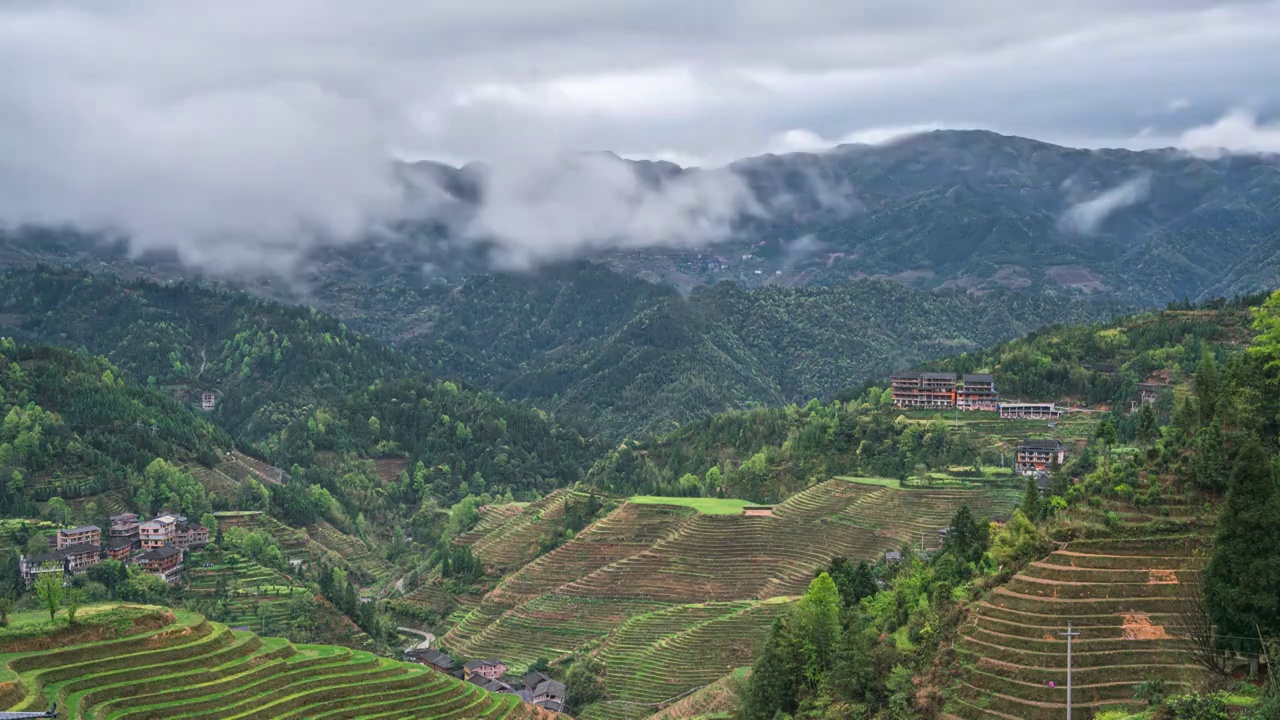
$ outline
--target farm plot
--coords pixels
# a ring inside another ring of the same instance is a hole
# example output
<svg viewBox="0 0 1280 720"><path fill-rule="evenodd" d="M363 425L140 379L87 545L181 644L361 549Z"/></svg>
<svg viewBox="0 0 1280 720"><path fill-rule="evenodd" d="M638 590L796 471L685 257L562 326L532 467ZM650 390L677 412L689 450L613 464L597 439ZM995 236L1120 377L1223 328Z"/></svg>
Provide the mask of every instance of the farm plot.
<svg viewBox="0 0 1280 720"><path fill-rule="evenodd" d="M1194 535L1116 540L1078 540L1027 568L979 604L957 645L963 664L962 676L947 711L966 720L1001 720L1012 717L1034 720L1057 718L1065 713L1066 641L1060 634L1070 622L1079 634L1073 649L1073 706L1094 711L1105 708L1140 710L1134 698L1134 685L1145 680L1163 680L1172 691L1187 689L1201 676L1182 638L1179 605L1184 583L1194 582L1201 564Z"/></svg>
<svg viewBox="0 0 1280 720"><path fill-rule="evenodd" d="M594 705L580 716L588 720L622 718L635 715L637 706L653 713L661 704L695 688L713 683L737 668L750 665L774 620L788 608L790 600L780 598L767 601L744 601L676 606L633 618L607 638L599 654L605 668L605 679L611 701Z"/></svg>
<svg viewBox="0 0 1280 720"><path fill-rule="evenodd" d="M542 657L556 659L604 637L604 648L614 647L616 631L642 615L659 621L665 612L711 612L716 618L730 613L741 644L707 661L717 663L704 682L722 677L739 661L748 664L777 607L759 602L801 595L817 570L838 555L870 560L890 549L946 526L959 504L967 502L979 512L1002 518L1015 506L1017 494L979 489L915 490L837 480L817 484L774 508L774 516L708 515L680 505L627 503L546 557L527 564L486 595L481 604L459 617L440 644L464 657L499 657L516 667ZM606 670L606 692L612 695L624 674ZM686 684L687 676L654 687L688 689L703 681ZM618 697L639 697L639 686L627 691L619 684Z"/></svg>
<svg viewBox="0 0 1280 720"><path fill-rule="evenodd" d="M424 667L378 658L368 653L323 645L294 645L282 640L234 631L191 612L136 607L86 608L82 623L93 624L95 615L107 619L96 632L67 634L65 619L45 637L27 632L7 643L14 630L0 630L0 665L13 678L0 701L13 710L42 710L57 700L62 717L102 720L139 720L181 718L316 718L409 717L448 720L479 718L490 720L529 720L551 716L508 695L495 695ZM114 618L123 611L126 623Z"/></svg>

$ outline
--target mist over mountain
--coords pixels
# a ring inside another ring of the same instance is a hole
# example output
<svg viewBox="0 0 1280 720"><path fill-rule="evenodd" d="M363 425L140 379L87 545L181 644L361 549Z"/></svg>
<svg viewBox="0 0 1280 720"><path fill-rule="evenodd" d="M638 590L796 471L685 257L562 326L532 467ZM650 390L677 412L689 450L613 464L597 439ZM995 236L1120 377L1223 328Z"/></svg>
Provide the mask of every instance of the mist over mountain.
<svg viewBox="0 0 1280 720"><path fill-rule="evenodd" d="M447 277L497 271L526 272L569 259L588 258L633 275L685 288L727 280L747 285L833 285L865 277L884 277L915 288L979 293L1001 288L1039 293L1112 297L1148 304L1259 289L1280 279L1280 162L1275 155L1193 154L1173 149L1140 151L1075 149L982 131L933 131L875 145L845 145L827 152L759 156L707 171L663 162L633 162L603 153L570 156L550 165L454 166L421 162L396 167L409 215L365 234L355 243L310 242L300 247L285 240L249 269L230 261L206 265L177 248L148 256L167 260L171 270L192 266L237 281L253 276L288 278L294 292L343 281L376 286L382 277L408 271ZM64 256L80 245L64 232L32 232L29 227L9 232L6 244L31 256Z"/></svg>

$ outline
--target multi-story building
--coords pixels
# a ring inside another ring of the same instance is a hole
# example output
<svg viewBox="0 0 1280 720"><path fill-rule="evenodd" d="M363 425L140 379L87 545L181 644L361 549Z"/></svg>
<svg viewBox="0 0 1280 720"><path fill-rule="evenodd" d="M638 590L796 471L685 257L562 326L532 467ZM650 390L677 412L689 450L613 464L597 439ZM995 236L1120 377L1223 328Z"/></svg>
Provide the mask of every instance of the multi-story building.
<svg viewBox="0 0 1280 720"><path fill-rule="evenodd" d="M183 551L171 545L165 545L148 551L138 556L137 563L145 572L157 576L171 584L177 581L185 570L182 563Z"/></svg>
<svg viewBox="0 0 1280 720"><path fill-rule="evenodd" d="M63 553L56 551L28 556L20 556L20 572L24 581L29 585L34 582L39 575L47 573L56 573L61 576L67 573L67 559Z"/></svg>
<svg viewBox="0 0 1280 720"><path fill-rule="evenodd" d="M123 562L128 561L137 546L136 538L121 537L123 538L111 538L107 544L103 546L103 552L106 558Z"/></svg>
<svg viewBox="0 0 1280 720"><path fill-rule="evenodd" d="M58 529L56 537L56 549L62 549L71 546L89 544L97 546L101 544L101 530L95 526L81 526L76 528L64 529Z"/></svg>
<svg viewBox="0 0 1280 720"><path fill-rule="evenodd" d="M956 405L961 410L985 410L994 411L998 408L999 397L995 387L993 375L988 374L964 374L961 379L961 385L957 388Z"/></svg>
<svg viewBox="0 0 1280 720"><path fill-rule="evenodd" d="M133 513L125 513L118 515L110 516L109 538L113 541L125 539L136 545L139 541L140 535L140 521L139 516Z"/></svg>
<svg viewBox="0 0 1280 720"><path fill-rule="evenodd" d="M160 548L167 544L173 543L176 537L179 520L174 514L163 514L149 521L140 524L139 532L140 545L143 550L152 550Z"/></svg>
<svg viewBox="0 0 1280 720"><path fill-rule="evenodd" d="M1022 441L1018 447L1015 467L1020 475L1031 476L1047 473L1054 463L1061 465L1065 459L1065 446L1060 441L1053 439L1028 439Z"/></svg>
<svg viewBox="0 0 1280 720"><path fill-rule="evenodd" d="M1001 419L1056 419L1062 415L1062 411L1053 403L1001 403L998 407Z"/></svg>
<svg viewBox="0 0 1280 720"><path fill-rule="evenodd" d="M938 373L908 371L895 373L891 377L893 402L900 407L920 407L929 408L952 407L956 406L957 378L956 373Z"/></svg>
<svg viewBox="0 0 1280 720"><path fill-rule="evenodd" d="M209 544L209 530L202 525L183 522L178 522L173 542L176 547L183 549L202 548Z"/></svg>
<svg viewBox="0 0 1280 720"><path fill-rule="evenodd" d="M66 571L73 575L79 575L102 561L102 547L97 544L84 543L70 546L58 550L66 559Z"/></svg>

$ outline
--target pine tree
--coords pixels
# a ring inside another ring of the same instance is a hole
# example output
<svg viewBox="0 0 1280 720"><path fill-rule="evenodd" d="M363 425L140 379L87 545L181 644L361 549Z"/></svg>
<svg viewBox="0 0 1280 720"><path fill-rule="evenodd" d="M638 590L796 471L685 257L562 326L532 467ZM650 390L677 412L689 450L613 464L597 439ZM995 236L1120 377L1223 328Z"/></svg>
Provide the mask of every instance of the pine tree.
<svg viewBox="0 0 1280 720"><path fill-rule="evenodd" d="M1035 479L1029 478L1026 483L1021 509L1026 517L1033 522L1039 521L1043 515L1043 500L1037 483Z"/></svg>
<svg viewBox="0 0 1280 720"><path fill-rule="evenodd" d="M1239 640L1256 636L1259 631L1270 636L1280 633L1280 529L1280 491L1266 451L1257 439L1253 438L1241 449L1231 476L1226 501L1219 517L1212 556L1204 574L1205 598L1216 626L1228 645L1256 651L1257 642Z"/></svg>

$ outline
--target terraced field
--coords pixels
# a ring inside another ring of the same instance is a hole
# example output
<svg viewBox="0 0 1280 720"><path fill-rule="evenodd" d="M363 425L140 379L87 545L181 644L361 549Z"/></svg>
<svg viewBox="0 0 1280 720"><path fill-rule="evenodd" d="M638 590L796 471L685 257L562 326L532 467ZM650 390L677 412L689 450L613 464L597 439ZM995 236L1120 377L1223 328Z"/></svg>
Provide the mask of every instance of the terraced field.
<svg viewBox="0 0 1280 720"><path fill-rule="evenodd" d="M1070 621L1079 633L1073 648L1073 704L1076 708L1129 707L1138 710L1133 687L1142 680L1163 679L1173 692L1193 684L1200 672L1179 636L1178 599L1182 584L1194 579L1201 564L1194 535L1116 540L1079 540L1033 564L981 602L971 623L964 627L958 645L964 670L948 709L949 717L967 720L1051 720L1065 714L1066 643L1060 634Z"/></svg>
<svg viewBox="0 0 1280 720"><path fill-rule="evenodd" d="M520 702L516 696L490 694L477 687L420 666L393 661L346 648L318 645L294 645L283 640L234 631L191 612L137 607L131 615L90 632L59 638L23 637L11 629L0 632L0 706L16 710L43 710L56 699L64 719L131 720L186 718L426 718L436 720L532 720L552 715ZM37 623L38 613L16 615L15 626ZM83 610L84 622L91 623L94 607Z"/></svg>
<svg viewBox="0 0 1280 720"><path fill-rule="evenodd" d="M517 513L509 515L504 510L501 517L494 517L492 521L495 526L470 543L476 556L488 566L501 570L515 569L536 557L540 542L548 537L557 528L553 522L563 517L566 499L572 498L574 502L585 502L587 495L563 489L559 489L539 500L524 507Z"/></svg>
<svg viewBox="0 0 1280 720"><path fill-rule="evenodd" d="M655 712L665 702L695 687L714 683L737 668L750 665L774 620L786 610L791 602L783 597L770 600L676 606L633 618L616 631L600 653L612 701L594 705L578 717L585 720L622 719Z"/></svg>
<svg viewBox="0 0 1280 720"><path fill-rule="evenodd" d="M320 520L306 528L306 534L326 551L339 558L346 567L355 570L362 584L368 585L385 582L396 570L386 559L374 552L359 538L343 533L324 520Z"/></svg>
<svg viewBox="0 0 1280 720"><path fill-rule="evenodd" d="M749 664L761 638L786 600L802 593L816 570L838 555L865 560L945 527L960 504L968 502L979 515L1006 516L1020 497L1017 491L989 489L914 490L837 479L815 485L774 508L774 516L708 515L677 505L627 503L579 533L571 542L513 572L476 606L455 620L440 644L464 657L498 657L518 669L540 657L556 659L598 640L605 663L607 692L611 700L644 704L664 700L723 676L736 666ZM629 706L616 702L591 710L599 717L612 717ZM659 659L679 671L664 675L655 671ZM501 527L510 528L519 522L518 515ZM489 543L501 529L475 545Z"/></svg>

